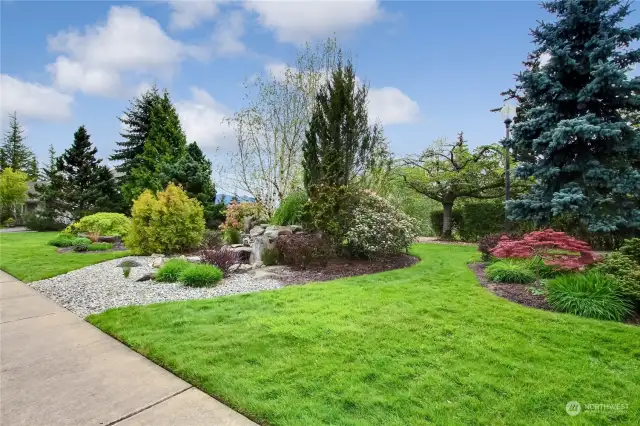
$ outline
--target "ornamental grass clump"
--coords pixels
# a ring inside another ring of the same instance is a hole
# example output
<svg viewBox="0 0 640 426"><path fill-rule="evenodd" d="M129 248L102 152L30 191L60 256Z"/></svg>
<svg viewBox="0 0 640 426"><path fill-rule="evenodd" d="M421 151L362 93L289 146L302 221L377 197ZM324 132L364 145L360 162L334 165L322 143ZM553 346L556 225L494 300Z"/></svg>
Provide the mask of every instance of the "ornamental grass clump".
<svg viewBox="0 0 640 426"><path fill-rule="evenodd" d="M180 273L179 280L181 282L186 286L193 287L208 287L214 285L223 278L223 274L221 270L215 266L204 264L191 264Z"/></svg>
<svg viewBox="0 0 640 426"><path fill-rule="evenodd" d="M186 260L182 259L171 259L162 265L153 278L157 281L162 282L177 282L179 279L182 272L192 264Z"/></svg>
<svg viewBox="0 0 640 426"><path fill-rule="evenodd" d="M486 270L487 277L492 281L502 283L529 284L536 281L536 274L530 269L528 264L523 262L511 259L506 259L494 263L487 267Z"/></svg>
<svg viewBox="0 0 640 426"><path fill-rule="evenodd" d="M631 312L631 304L623 296L620 291L619 284L614 278L594 271L581 274L564 275L549 281L547 285L547 300L552 307L557 310L585 317L604 320L621 321Z"/></svg>

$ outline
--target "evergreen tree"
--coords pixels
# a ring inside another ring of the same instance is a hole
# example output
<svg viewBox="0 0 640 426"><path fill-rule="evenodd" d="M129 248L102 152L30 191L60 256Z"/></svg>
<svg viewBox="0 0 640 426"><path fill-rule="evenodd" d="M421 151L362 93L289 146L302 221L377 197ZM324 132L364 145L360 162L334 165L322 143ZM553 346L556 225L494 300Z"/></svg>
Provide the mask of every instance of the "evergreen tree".
<svg viewBox="0 0 640 426"><path fill-rule="evenodd" d="M62 176L60 180L56 180L54 186L60 201L59 214L71 220L75 221L86 215L98 212L113 211L117 209L119 202L119 196L112 173L107 166L101 164L102 160L96 158L97 150L90 141L90 136L83 125L74 133L74 141L71 147L64 152L58 160L57 169Z"/></svg>
<svg viewBox="0 0 640 426"><path fill-rule="evenodd" d="M129 107L124 112L124 116L119 118L125 130L120 134L124 141L116 142L118 147L110 157L110 161L119 161L120 163L115 168L120 175L119 180L121 184L126 182L130 177L131 171L139 165L140 159L144 150L144 146L149 134L151 119L151 114L154 104L159 101L162 97L155 85L151 89L130 101Z"/></svg>
<svg viewBox="0 0 640 426"><path fill-rule="evenodd" d="M618 229L640 228L640 135L622 116L623 111L637 111L640 104L640 77L629 80L626 74L630 67L640 61L640 50L628 47L640 38L640 24L626 29L621 24L630 11L629 5L618 0L578 1L555 0L543 3L544 8L558 17L553 23L542 23L532 32L537 48L531 55L539 58L544 52L550 54L550 61L537 69L528 69L517 75L517 85L528 103L513 129L512 147L518 152L522 151L530 153L516 171L522 177L533 177L536 182L530 193L506 206L511 219L528 219L545 223L553 216L569 213L577 214L589 227L591 231L606 232Z"/></svg>
<svg viewBox="0 0 640 426"><path fill-rule="evenodd" d="M50 145L48 149L48 163L43 167L39 176L39 179L45 183L49 183L52 179L52 175L57 172L57 159L55 150L53 146L54 145Z"/></svg>
<svg viewBox="0 0 640 426"><path fill-rule="evenodd" d="M195 198L203 205L205 218L208 223L212 220L219 219L220 211L220 207L215 204L216 194L215 187L212 181L212 166L211 161L207 159L195 141L188 145L184 154L176 162L163 162L160 172L160 180L165 186L170 182L181 185L183 189L190 198Z"/></svg>
<svg viewBox="0 0 640 426"><path fill-rule="evenodd" d="M152 105L148 133L142 153L135 158L137 165L131 171L130 178L122 187L125 198L130 202L134 200L146 189L157 191L163 190L168 182L167 177L163 172L167 164L175 164L186 154L186 138L182 130L178 115L166 90L162 97Z"/></svg>
<svg viewBox="0 0 640 426"><path fill-rule="evenodd" d="M37 178L37 164L34 153L25 145L23 136L24 130L17 119L17 115L15 112L9 115L9 130L5 133L3 143L0 149L0 170L10 167L15 171L21 171L27 174L29 179L33 180Z"/></svg>
<svg viewBox="0 0 640 426"><path fill-rule="evenodd" d="M303 144L304 185L312 198L314 186L321 184L331 187L348 186L358 177L377 167L376 160L381 147L385 145L385 140L380 126L376 124L370 128L367 113L367 103L368 87L357 83L354 69L350 60L345 66L340 60L329 81L319 90L306 138Z"/></svg>

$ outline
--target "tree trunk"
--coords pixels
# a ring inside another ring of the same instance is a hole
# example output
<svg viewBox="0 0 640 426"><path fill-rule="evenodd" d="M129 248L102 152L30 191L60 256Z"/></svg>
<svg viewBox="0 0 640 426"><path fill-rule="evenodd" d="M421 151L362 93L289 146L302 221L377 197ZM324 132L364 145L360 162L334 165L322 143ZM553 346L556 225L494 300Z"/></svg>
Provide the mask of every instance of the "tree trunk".
<svg viewBox="0 0 640 426"><path fill-rule="evenodd" d="M443 202L443 210L442 239L447 240L452 240L452 217L453 203Z"/></svg>

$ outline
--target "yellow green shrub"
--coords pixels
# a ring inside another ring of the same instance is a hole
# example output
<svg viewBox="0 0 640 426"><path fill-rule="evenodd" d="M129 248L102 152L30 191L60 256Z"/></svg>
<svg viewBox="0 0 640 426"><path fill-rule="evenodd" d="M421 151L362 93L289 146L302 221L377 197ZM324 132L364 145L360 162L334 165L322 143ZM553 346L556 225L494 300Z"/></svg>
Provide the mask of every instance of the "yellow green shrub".
<svg viewBox="0 0 640 426"><path fill-rule="evenodd" d="M205 229L205 223L202 206L197 200L189 198L181 188L173 184L169 184L165 190L158 192L157 196L148 190L144 192L134 201L132 209L132 227L125 240L125 246L135 254L166 253L178 253L197 247L201 242Z"/></svg>

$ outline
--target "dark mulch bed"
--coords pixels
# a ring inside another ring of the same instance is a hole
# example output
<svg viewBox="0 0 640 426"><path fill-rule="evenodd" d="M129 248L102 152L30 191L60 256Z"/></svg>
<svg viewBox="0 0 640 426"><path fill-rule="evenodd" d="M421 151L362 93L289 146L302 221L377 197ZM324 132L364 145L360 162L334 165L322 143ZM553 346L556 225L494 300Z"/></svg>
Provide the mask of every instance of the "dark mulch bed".
<svg viewBox="0 0 640 426"><path fill-rule="evenodd" d="M482 263L473 263L468 266L475 274L481 285L497 295L501 297L522 305L545 310L553 311L553 309L548 303L543 295L535 295L530 292L528 285L518 284L512 284L494 283L488 280L485 273L485 265ZM640 326L640 312L633 312L630 317L623 321L632 325Z"/></svg>
<svg viewBox="0 0 640 426"><path fill-rule="evenodd" d="M79 252L74 252L75 253L81 254L98 253L105 253L109 252L122 251L126 250L126 248L123 243L119 242L117 243L113 243L113 247L111 249L107 250L99 250ZM73 247L61 247L56 250L57 253L68 253L73 252L73 251Z"/></svg>
<svg viewBox="0 0 640 426"><path fill-rule="evenodd" d="M497 295L504 298L523 305L540 309L549 310L553 310L546 300L545 295L533 295L529 289L530 286L521 284L514 284L494 283L488 280L485 273L485 265L481 263L474 263L469 265L470 269L475 273L481 285Z"/></svg>
<svg viewBox="0 0 640 426"><path fill-rule="evenodd" d="M277 279L288 285L303 284L308 282L327 281L346 277L377 273L390 270L403 268L411 266L417 263L419 259L415 257L407 255L400 255L380 260L368 261L369 260L336 259L331 261L325 266L311 266L305 269L300 269L288 267L270 267L269 272L277 276Z"/></svg>

